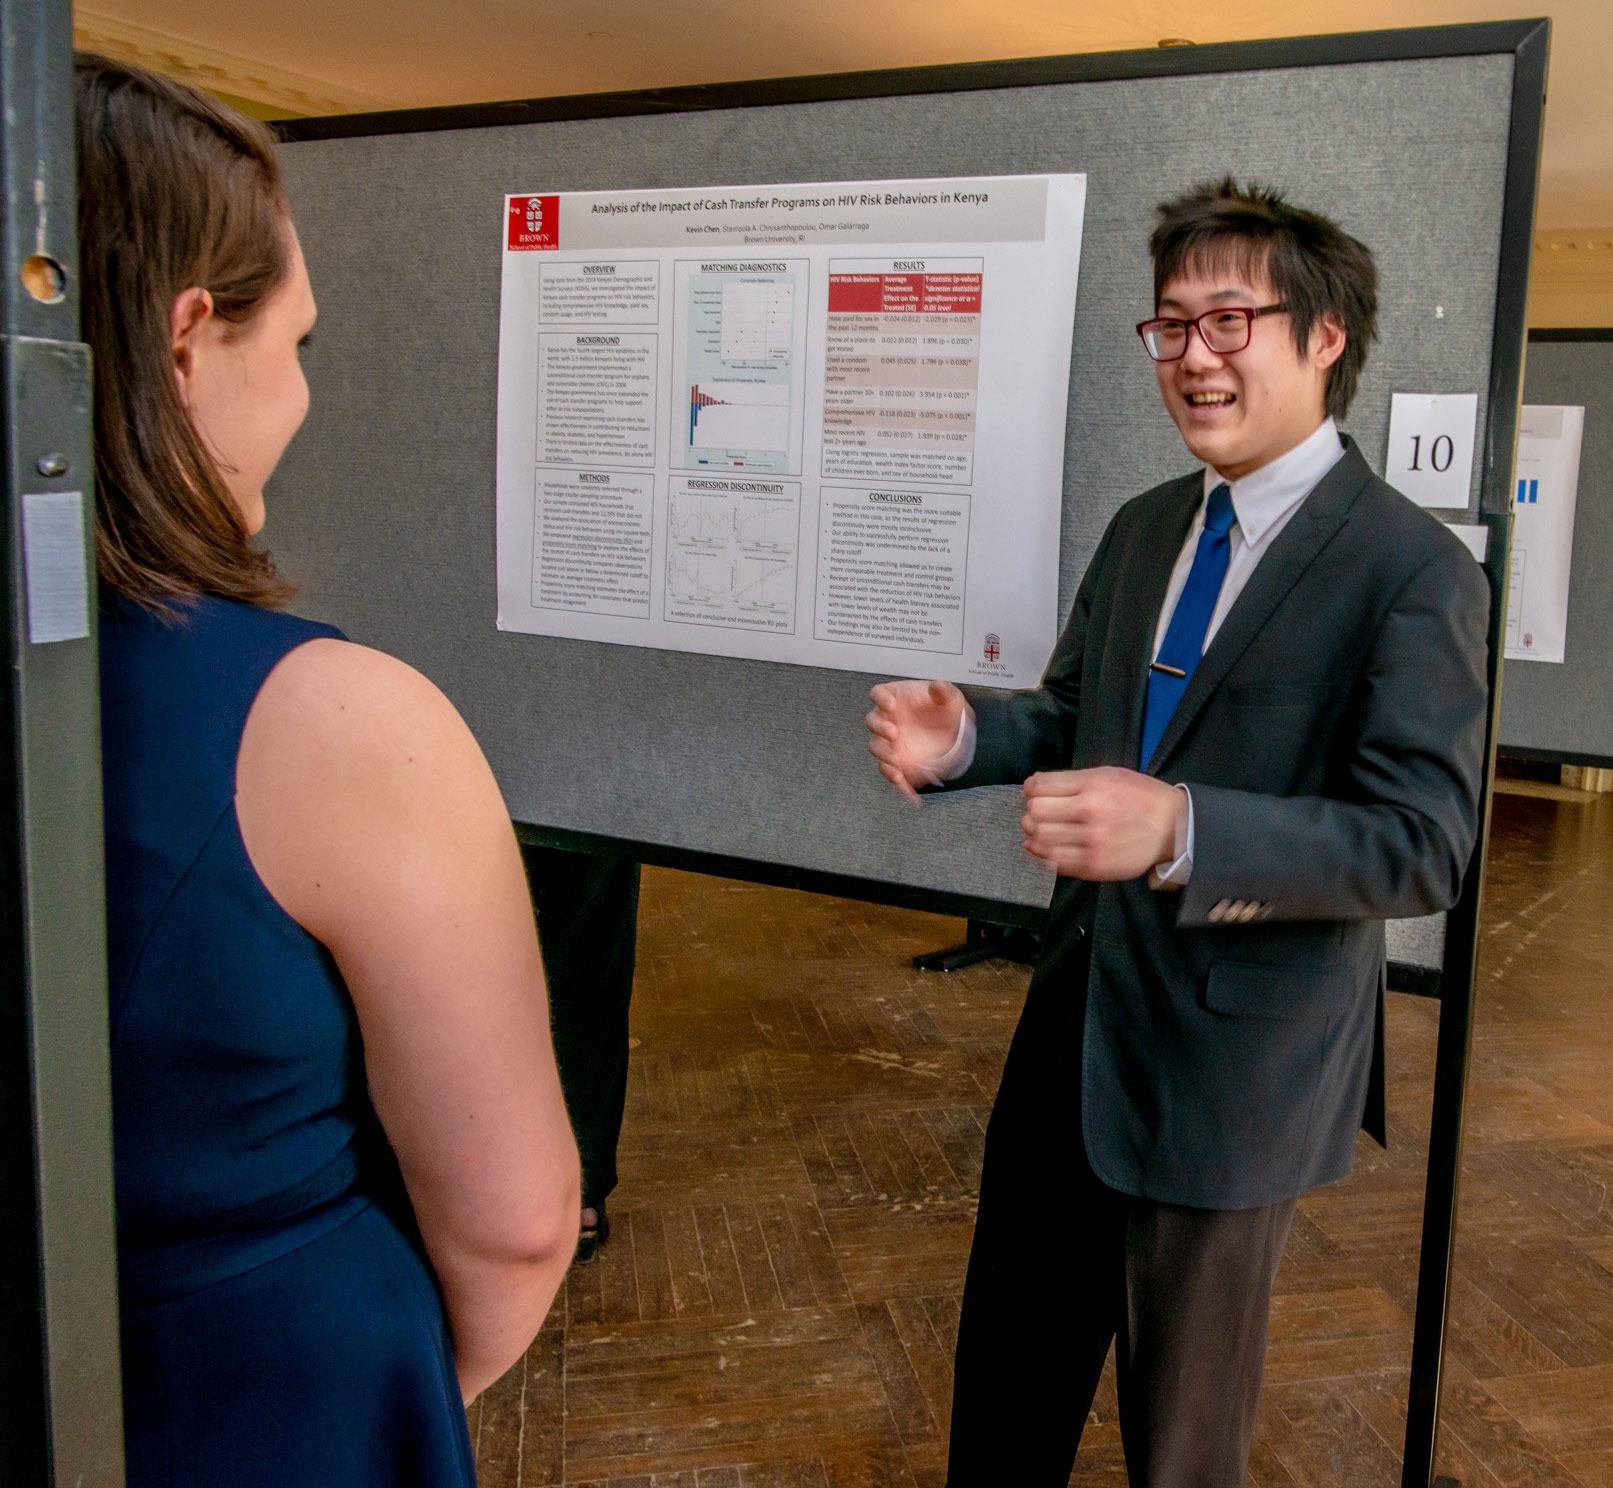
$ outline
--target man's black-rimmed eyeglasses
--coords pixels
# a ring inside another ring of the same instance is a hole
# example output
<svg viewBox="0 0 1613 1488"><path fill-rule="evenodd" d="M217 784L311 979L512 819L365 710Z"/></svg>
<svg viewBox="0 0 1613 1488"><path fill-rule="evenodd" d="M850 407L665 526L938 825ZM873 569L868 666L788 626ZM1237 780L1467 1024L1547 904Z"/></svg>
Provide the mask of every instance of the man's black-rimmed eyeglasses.
<svg viewBox="0 0 1613 1488"><path fill-rule="evenodd" d="M1136 329L1150 357L1157 362L1169 362L1181 359L1187 352L1191 331L1196 328L1207 349L1218 355L1232 354L1245 349L1251 340L1253 319L1288 310L1284 302L1260 307L1220 307L1192 319L1154 318L1139 323Z"/></svg>

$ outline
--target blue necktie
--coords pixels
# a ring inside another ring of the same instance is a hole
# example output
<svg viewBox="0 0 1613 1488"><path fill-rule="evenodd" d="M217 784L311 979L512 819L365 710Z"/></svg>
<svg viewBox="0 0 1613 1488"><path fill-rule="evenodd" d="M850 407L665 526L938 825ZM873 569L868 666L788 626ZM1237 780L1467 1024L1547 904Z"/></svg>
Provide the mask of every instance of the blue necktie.
<svg viewBox="0 0 1613 1488"><path fill-rule="evenodd" d="M1153 669L1149 670L1140 765L1145 770L1202 656L1207 631L1228 568L1230 549L1229 533L1235 519L1229 486L1222 482L1208 495L1204 525L1189 574L1180 594ZM1159 669L1160 665L1174 669L1179 675Z"/></svg>

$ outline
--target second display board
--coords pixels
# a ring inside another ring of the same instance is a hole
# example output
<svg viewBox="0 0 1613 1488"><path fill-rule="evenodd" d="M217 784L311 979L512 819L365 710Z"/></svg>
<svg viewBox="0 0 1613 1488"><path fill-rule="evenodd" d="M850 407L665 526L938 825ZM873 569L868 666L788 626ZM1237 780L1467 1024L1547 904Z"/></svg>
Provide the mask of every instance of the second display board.
<svg viewBox="0 0 1613 1488"><path fill-rule="evenodd" d="M1034 684L1055 637L1068 377L1086 177L1064 174L506 196L503 217L498 434L499 627L505 630L754 659L1018 685Z"/></svg>

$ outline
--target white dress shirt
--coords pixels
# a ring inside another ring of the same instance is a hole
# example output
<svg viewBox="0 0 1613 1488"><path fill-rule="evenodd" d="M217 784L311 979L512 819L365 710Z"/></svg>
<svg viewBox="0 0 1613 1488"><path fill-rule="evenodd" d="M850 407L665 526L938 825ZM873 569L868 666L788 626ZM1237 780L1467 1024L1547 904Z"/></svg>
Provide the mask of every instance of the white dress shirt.
<svg viewBox="0 0 1613 1488"><path fill-rule="evenodd" d="M1228 481L1235 520L1230 530L1228 567L1204 637L1206 650L1261 560L1308 495L1345 452L1333 419L1329 416L1305 441L1240 480ZM1151 660L1157 657L1193 563L1203 527L1208 494L1226 479L1207 465L1203 473L1203 496L1177 557L1156 624ZM1186 786L1178 786L1188 798L1188 808L1178 825L1175 860L1158 865L1150 876L1154 885L1186 885L1192 871L1194 836L1191 794ZM976 736L972 713L966 712L953 748L926 766L933 783L954 779L968 770L975 754Z"/></svg>

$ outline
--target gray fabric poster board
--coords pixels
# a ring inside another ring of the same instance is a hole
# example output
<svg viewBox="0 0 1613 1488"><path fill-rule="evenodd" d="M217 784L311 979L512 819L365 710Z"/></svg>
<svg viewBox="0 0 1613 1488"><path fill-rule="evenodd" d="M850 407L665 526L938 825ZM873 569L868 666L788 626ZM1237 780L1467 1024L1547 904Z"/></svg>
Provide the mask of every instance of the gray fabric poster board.
<svg viewBox="0 0 1613 1488"><path fill-rule="evenodd" d="M494 471L501 207L504 193L1071 171L1089 175L1069 396L1059 602L1061 621L1107 521L1127 498L1194 465L1164 410L1132 325L1152 310L1146 240L1159 199L1224 172L1273 184L1330 214L1375 250L1382 280L1382 327L1346 430L1381 470L1393 391L1479 394L1472 511L1483 475L1513 94L1513 41L1486 53L1370 60L1372 38L1338 38L1358 60L1272 66L1275 44L1197 49L1207 56L1247 52L1256 63L1180 75L1132 77L645 113L578 110L606 116L292 140L282 156L322 318L307 356L313 411L270 488L267 542L304 589L296 608L411 662L445 690L483 744L517 823L664 852L855 881L945 909L991 904L1034 924L1051 882L1020 850L1018 792L1003 788L907 805L880 779L865 751L862 717L876 676L502 633L495 629ZM1436 967L1443 938L1438 923L1395 931L1395 956ZM1002 64L1001 73L1023 84L1036 64Z"/></svg>
<svg viewBox="0 0 1613 1488"><path fill-rule="evenodd" d="M1517 661L1507 664L1502 695L1499 747L1502 751L1545 760L1613 765L1613 542L1613 329L1590 331L1537 331L1530 334L1525 370L1524 403L1583 406L1586 411L1575 517L1565 659L1562 664Z"/></svg>

